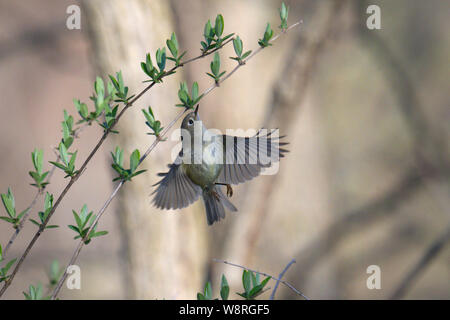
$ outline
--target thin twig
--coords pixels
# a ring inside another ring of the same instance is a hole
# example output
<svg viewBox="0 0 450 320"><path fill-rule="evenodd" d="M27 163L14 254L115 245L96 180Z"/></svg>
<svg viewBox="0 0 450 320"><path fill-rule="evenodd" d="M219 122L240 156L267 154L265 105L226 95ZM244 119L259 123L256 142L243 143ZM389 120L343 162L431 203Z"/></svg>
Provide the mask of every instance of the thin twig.
<svg viewBox="0 0 450 320"><path fill-rule="evenodd" d="M423 253L421 257L418 262L414 265L405 277L401 282L392 295L390 299L401 299L419 276L433 260L444 249L446 244L450 242L450 224L444 232L437 237L432 243Z"/></svg>
<svg viewBox="0 0 450 320"><path fill-rule="evenodd" d="M156 146L160 142L161 142L168 132L183 115L189 109L185 109L177 115L161 133L149 147L141 158L138 164L141 164L150 153ZM69 264L66 268L64 273L57 285L52 295L52 299L56 298L63 284L67 277L67 271L69 266L74 264L78 257L84 244L85 239L81 239L74 253L73 254ZM113 192L102 207L93 223L91 227L85 235L89 235L92 229L95 228L106 209L117 193L124 184L124 181L121 181L116 187ZM273 42L277 39L283 34L302 23L301 21L292 25L288 28L282 33L273 38L271 42ZM238 64L228 76L223 78L220 82L221 83L230 77L242 64ZM210 92L218 86L217 82L216 84L207 89L203 94L203 97ZM254 56L264 48L262 47L257 50L244 61L247 62L250 58ZM194 61L197 59L192 59L187 61L190 62ZM222 47L227 43L230 41L228 41L222 45ZM207 54L201 55L206 56Z"/></svg>
<svg viewBox="0 0 450 320"><path fill-rule="evenodd" d="M121 180L117 185L102 207L99 211L94 220L91 227L86 234L85 238L81 239L63 275L58 282L52 294L52 299L55 299L59 292L68 275L67 271L69 266L73 265L76 261L87 238L93 228L96 228L98 222L103 215L109 205L117 194L121 187L124 185L125 181ZM161 133L160 136L158 136L140 159L138 164L141 164L150 153L156 146L165 136L169 130L176 122L187 110L186 109L178 115Z"/></svg>
<svg viewBox="0 0 450 320"><path fill-rule="evenodd" d="M42 192L39 190L34 197L27 209L27 214L26 212L19 224L10 238L4 250L3 254L3 258L5 258L8 251L22 229L23 227L24 222L27 218L32 208L33 208Z"/></svg>
<svg viewBox="0 0 450 320"><path fill-rule="evenodd" d="M109 205L120 189L125 182L124 180L123 180L119 182L119 183L113 191L112 193L100 210L96 218L96 219L92 225L95 227L98 221L98 220ZM58 282L52 294L52 299L55 299L68 275L68 267L67 267L64 272L64 273ZM81 251L81 250L85 243L86 238L83 238L79 243L70 261L68 266L73 265L74 265ZM90 235L90 229L89 231L86 236Z"/></svg>
<svg viewBox="0 0 450 320"><path fill-rule="evenodd" d="M206 90L203 94L203 96L205 96L215 88L225 81L230 77L241 67L245 65L247 61L248 61L264 49L267 47L260 47L256 50L245 59L244 59L242 63L238 63L238 64L232 71L222 78L212 86ZM289 26L286 30L272 38L273 39L269 42L272 44L273 43L279 38L283 35L287 33L287 32L303 23L303 21L301 20Z"/></svg>
<svg viewBox="0 0 450 320"><path fill-rule="evenodd" d="M240 265L225 261L226 260L215 259L211 259L215 262L222 263L233 266L256 273L263 275L263 276L270 277L278 282L281 282L297 294L301 296L306 300L311 300L289 283L279 278L274 277L266 273L257 271Z"/></svg>
<svg viewBox="0 0 450 320"><path fill-rule="evenodd" d="M279 274L279 279L283 279L282 278L286 272L293 263L296 263L295 259L292 259L286 266L283 271ZM272 300L274 300L275 294L280 282L278 279L269 299Z"/></svg>
<svg viewBox="0 0 450 320"><path fill-rule="evenodd" d="M337 26L336 22L342 11L345 6L345 1L331 1L324 7L325 12L323 24L314 36L308 37L297 37L293 47L287 52L286 56L283 60L285 62L272 89L271 96L266 107L266 115L262 127L268 127L270 121L278 127L282 125L285 132L295 125L296 114L304 109L304 101L308 87L313 78L314 72L317 68L320 62L320 56L326 47ZM247 239L245 244L242 248L243 260L244 264L250 264L254 255L256 245L261 235L266 218L270 213L267 205L270 201L281 175L278 174L267 177L260 193L265 201L260 201L255 208L247 228ZM322 12L318 14L321 19Z"/></svg>
<svg viewBox="0 0 450 320"><path fill-rule="evenodd" d="M25 222L30 214L32 209L37 202L38 199L44 192L46 185L37 191L33 199L27 208L26 212L17 226L14 232L11 236L3 252L3 258L5 258L7 253L21 231ZM78 138L80 133L88 124L83 124L74 130L73 135L74 139ZM45 183L49 184L56 168L56 166L52 166L49 173L46 178ZM57 154L56 157L55 162L59 162L61 157Z"/></svg>
<svg viewBox="0 0 450 320"><path fill-rule="evenodd" d="M60 203L72 186L84 172L88 164L93 157L102 145L112 130L116 125L127 109L128 109L149 90L156 84L156 82L152 82L126 104L122 110L120 111L112 125L104 133L94 148L83 163L75 176L71 177L69 182L59 196L44 222L41 225L28 245L15 267L12 273L6 281L0 291L0 298L10 285L32 247L44 230ZM199 57L188 60L175 66L164 75L162 77L169 75L174 71L183 66L198 59L203 58L222 48L232 40L230 39L217 48L206 53L202 53Z"/></svg>

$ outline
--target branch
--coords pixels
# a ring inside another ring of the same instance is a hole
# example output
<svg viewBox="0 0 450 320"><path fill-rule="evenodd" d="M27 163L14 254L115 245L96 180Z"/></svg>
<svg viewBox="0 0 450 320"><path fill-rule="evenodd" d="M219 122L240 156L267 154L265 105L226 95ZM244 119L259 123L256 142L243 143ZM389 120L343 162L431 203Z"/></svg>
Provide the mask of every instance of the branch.
<svg viewBox="0 0 450 320"><path fill-rule="evenodd" d="M69 266L74 265L81 251L85 244L86 238L91 232L91 230L97 226L98 222L103 215L109 205L117 194L121 187L124 185L125 181L121 180L117 185L100 210L97 215L85 237L81 239L77 247L72 256L71 260L66 268L64 273L58 282L52 294L51 299L55 299L59 293L60 290L68 275L68 270ZM165 136L169 130L176 122L187 110L186 109L178 115L163 131L155 140L140 159L139 164L141 164L150 153L156 146Z"/></svg>
<svg viewBox="0 0 450 320"><path fill-rule="evenodd" d="M413 266L406 276L401 282L390 298L391 299L399 299L403 297L411 286L416 281L418 277L431 263L439 254L445 247L450 241L450 224L446 230L435 239L432 243L423 253L421 257L417 263Z"/></svg>
<svg viewBox="0 0 450 320"><path fill-rule="evenodd" d="M298 107L301 110L308 86L312 78L313 73L319 62L319 58L336 28L337 25L336 20L345 4L343 1L335 1L327 5L325 15L323 27L317 33L317 35L306 40L301 37L297 38L293 48L289 50L284 60L286 62L281 73L272 90L271 97L268 104L265 119L263 123L263 127L268 127L270 120L277 127L282 125L285 131L293 124ZM251 262L255 247L260 237L264 221L269 213L267 203L277 185L277 181L281 175L272 175L265 181L261 193L266 201L261 201L255 209L253 213L250 217L251 221L247 231L248 235L246 245L243 249L244 261L248 264ZM290 92L289 96L286 92Z"/></svg>
<svg viewBox="0 0 450 320"><path fill-rule="evenodd" d="M37 202L38 198L45 192L42 192L46 189L46 185L37 191L33 199L27 208L27 212L25 213L17 227L14 232L11 236L4 250L3 254L3 258L5 258L7 253L21 231L25 222L30 214L32 209ZM78 134L88 125L84 124L74 130L73 135L74 139L79 138ZM52 177L56 168L55 166L52 166L48 175L44 183L50 183ZM55 162L60 162L60 157L58 154Z"/></svg>
<svg viewBox="0 0 450 320"><path fill-rule="evenodd" d="M286 266L283 271L279 274L279 279L283 279L282 278L288 269L292 264L296 262L295 259L292 259ZM280 282L280 280L278 280L271 294L270 299L270 300L274 300L275 294Z"/></svg>
<svg viewBox="0 0 450 320"><path fill-rule="evenodd" d="M9 278L5 282L0 291L0 298L10 285L32 247L44 230L59 205L72 186L84 172L88 164L107 138L127 109L128 109L149 90L157 83L153 81L137 95L127 103L117 116L113 124L105 131L100 139L81 166L76 175L70 178L69 182L63 190L49 213L45 221L41 225L38 231L37 231L20 258ZM186 61L177 66L175 66L167 72L167 74L161 77L165 77L184 65L199 59L203 58L224 47L231 40L224 43L219 47L205 53L203 53L197 57Z"/></svg>
<svg viewBox="0 0 450 320"><path fill-rule="evenodd" d="M240 63L229 73L225 76L219 81L209 88L204 92L203 96L205 96L210 92L216 87L217 87L226 80L241 67L245 65L247 61L248 61L264 49L267 47L260 47L256 50ZM303 23L303 21L301 20L293 24L284 31L271 39L270 43L272 44L273 43L279 38L283 35L287 33L287 32Z"/></svg>
<svg viewBox="0 0 450 320"><path fill-rule="evenodd" d="M277 286L279 281L288 287L297 294L301 296L306 300L311 300L301 292L294 287L289 283L279 278L274 277L266 273L257 271L247 268L247 267L232 263L228 262L224 260L216 259L211 259L215 262L223 263L229 265L233 266L256 273L260 274L267 277L271 277L272 279L277 280ZM275 286L274 291L277 290ZM291 262L288 266L293 262L291 260ZM288 267L284 268L287 269L287 268Z"/></svg>
<svg viewBox="0 0 450 320"><path fill-rule="evenodd" d="M168 132L175 124L189 109L185 109L177 115L161 133L149 147L141 158L139 163L140 165L160 141L161 142ZM73 254L69 264L66 268L64 273L57 285L52 295L52 299L56 298L63 284L67 277L67 271L69 266L74 264L77 259L84 244L85 239L81 239L76 250ZM124 181L121 181L116 187L99 212L90 229L86 234L89 235L92 229L95 228L98 222L108 206L122 186L124 185ZM228 75L203 92L204 97L205 96L226 80L244 64L238 64ZM281 35L286 34L286 33L293 28L301 24L301 21L292 25L282 33L274 37L271 41L271 44L278 39ZM255 56L258 53L262 51L263 47L261 47L243 61L245 63ZM196 58L187 61L190 62L195 61ZM205 56L209 54L204 54L201 56ZM228 41L222 45L222 46L229 42Z"/></svg>
<svg viewBox="0 0 450 320"><path fill-rule="evenodd" d="M319 235L317 239L296 254L303 276L307 274L325 257L336 249L349 233L348 230L360 230L357 228L366 228L381 218L395 213L395 208L405 202L419 190L421 179L418 173L414 169L410 169L403 177L381 196L365 204L346 213L341 214L343 217L330 225ZM301 278L298 283L303 283Z"/></svg>

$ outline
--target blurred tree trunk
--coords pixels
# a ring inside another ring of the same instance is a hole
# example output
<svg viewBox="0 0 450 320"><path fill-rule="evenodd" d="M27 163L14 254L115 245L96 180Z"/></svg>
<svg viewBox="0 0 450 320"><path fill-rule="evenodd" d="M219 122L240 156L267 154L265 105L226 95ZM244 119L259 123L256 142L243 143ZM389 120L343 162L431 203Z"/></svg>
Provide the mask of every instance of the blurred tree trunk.
<svg viewBox="0 0 450 320"><path fill-rule="evenodd" d="M142 166L150 170L124 186L117 200L119 217L123 241L122 257L124 264L125 287L129 298L159 298L174 299L193 298L203 283L205 253L206 249L204 217L193 213L193 207L175 212L162 211L154 208L150 202L151 185L158 180L156 172L167 171L166 165L171 162L171 150L174 144L170 141L158 145ZM146 77L140 68L140 61L144 61L146 52L151 53L153 60L157 47L165 47L165 41L175 29L173 22L171 9L168 1L144 1L140 0L118 1L95 0L83 2L85 12L90 23L88 27L94 55L94 63L99 74L105 79L107 75L122 70L125 85L130 86L130 93L137 93L145 87L141 82ZM151 105L157 118L164 124L169 122L179 110L173 107L176 102L178 84L182 80L180 71L164 81L163 86L156 86L141 99L128 111L118 125L119 134L114 136L113 143L122 147L128 156L136 147L143 153L154 139L146 134L147 130L140 109Z"/></svg>

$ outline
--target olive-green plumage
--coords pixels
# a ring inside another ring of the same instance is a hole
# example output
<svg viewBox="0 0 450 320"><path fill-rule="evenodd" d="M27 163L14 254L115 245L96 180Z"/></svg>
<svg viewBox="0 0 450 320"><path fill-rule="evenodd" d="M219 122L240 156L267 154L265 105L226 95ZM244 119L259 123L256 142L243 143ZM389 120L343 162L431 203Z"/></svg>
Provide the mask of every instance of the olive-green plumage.
<svg viewBox="0 0 450 320"><path fill-rule="evenodd" d="M221 184L227 186L227 195L232 196L231 184L238 184L249 180L260 174L262 168L268 167L274 162L279 160L287 150L279 147L288 143L279 142L280 137L271 137L272 132L264 136L258 134L252 137L238 137L215 134L204 127L198 116L198 106L196 111L186 115L181 124L182 134L182 149L174 163L169 165L170 171L158 174L164 177L157 184L153 201L156 207L164 209L177 209L186 207L197 200L201 195L205 206L208 225L225 217L224 206L231 211L237 211L236 207L230 202L220 189Z"/></svg>

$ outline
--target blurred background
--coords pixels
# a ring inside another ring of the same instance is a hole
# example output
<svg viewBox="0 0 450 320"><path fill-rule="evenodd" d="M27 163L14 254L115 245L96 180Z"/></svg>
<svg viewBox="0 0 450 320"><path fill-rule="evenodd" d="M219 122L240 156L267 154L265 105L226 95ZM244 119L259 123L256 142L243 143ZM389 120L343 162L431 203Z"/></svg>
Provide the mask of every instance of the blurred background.
<svg viewBox="0 0 450 320"><path fill-rule="evenodd" d="M81 268L81 291L62 288L61 299L194 299L209 279L216 294L222 273L228 277L232 293L240 291L242 270L212 261L219 258L277 276L292 259L296 260L284 278L312 299L450 299L449 124L450 26L448 1L285 1L290 8L288 24L303 20L303 24L278 40L201 101L201 116L207 127L220 129L279 128L289 141L290 153L282 161L277 175L261 177L234 188L233 202L239 209L238 213L227 213L226 219L208 228L202 202L180 211L159 211L151 205L152 184L158 181L157 173L165 170L176 142L172 140L159 144L142 166L149 171L124 186L100 222L99 230L109 230L109 235L98 238L83 249L77 263ZM96 75L104 78L120 70L132 94L144 89L146 76L139 67L147 52L154 53L175 30L182 50L187 50L186 59L198 55L205 22L220 13L225 17L225 33L237 33L244 42L244 50L256 49L268 21L278 34L280 1L152 1L148 0L36 1L0 1L0 190L3 194L11 186L18 210L26 209L36 194L27 171L32 170L30 154L35 147L45 149L45 163L56 158L54 151L60 140L64 108L79 119L71 99L79 98L93 108L89 100ZM144 151L155 139L148 135L140 109L150 106L165 126L179 113L177 92L180 81L198 81L202 92L213 84L208 75L211 56L188 65L143 96L123 117L117 127L121 134L109 137L51 219L61 228L44 231L4 297L20 300L30 284L46 284L49 266L56 258L65 268L78 242L66 226L73 223L72 209L79 210L85 204L97 213L113 189L110 153L116 145L123 147L127 156L136 148ZM77 161L80 165L103 133L99 126L94 125L83 130L72 148L79 150ZM28 221L8 253L8 260L21 255L37 228ZM68 30L66 8L74 3L81 7L81 30ZM381 30L369 30L366 25L370 3L381 8ZM369 290L366 284L369 265L381 267L381 289ZM59 169L46 189L57 197L67 182ZM231 44L221 51L222 69L229 71L235 66ZM13 233L11 226L0 220L0 242L4 247ZM277 299L297 299L301 298L282 285L277 292ZM36 218L44 203L41 196L29 217ZM2 206L0 215L7 215Z"/></svg>

